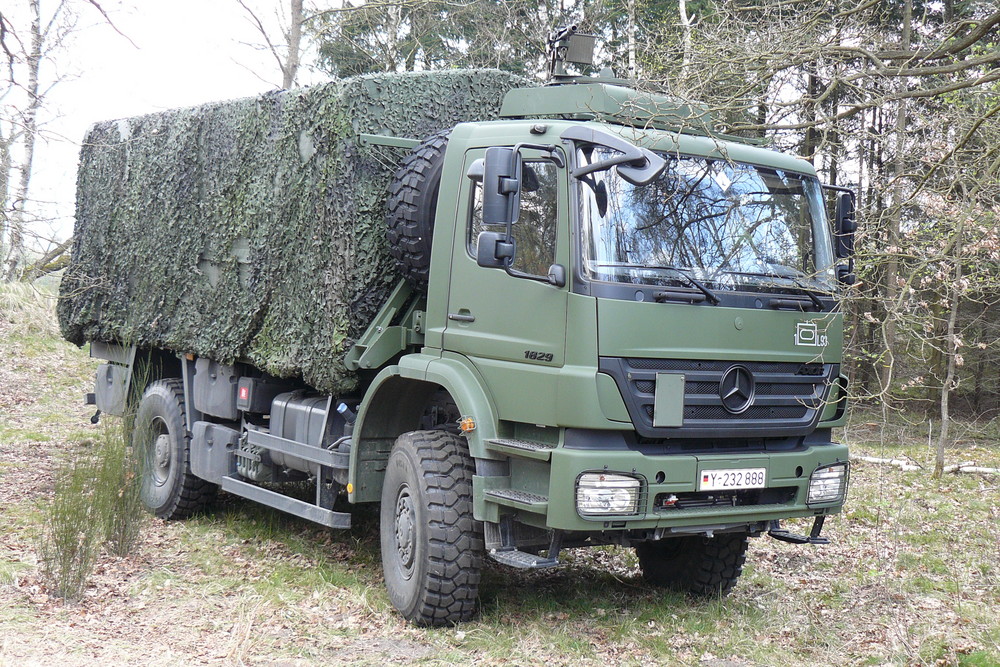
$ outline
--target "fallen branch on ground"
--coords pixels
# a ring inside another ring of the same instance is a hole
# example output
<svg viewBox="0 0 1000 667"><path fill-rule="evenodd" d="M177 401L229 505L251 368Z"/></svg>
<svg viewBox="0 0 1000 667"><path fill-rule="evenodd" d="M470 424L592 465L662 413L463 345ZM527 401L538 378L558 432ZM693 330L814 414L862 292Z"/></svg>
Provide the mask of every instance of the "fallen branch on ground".
<svg viewBox="0 0 1000 667"><path fill-rule="evenodd" d="M854 456L851 460L857 460L866 462L893 466L905 471L914 471L921 470L923 467L908 461L900 459L889 459L864 456Z"/></svg>
<svg viewBox="0 0 1000 667"><path fill-rule="evenodd" d="M915 471L923 469L923 467L910 461L899 459L892 459L864 456L854 456L851 461L860 461L896 467L904 471ZM974 462L970 461L944 466L944 473L1000 474L1000 469L977 466Z"/></svg>

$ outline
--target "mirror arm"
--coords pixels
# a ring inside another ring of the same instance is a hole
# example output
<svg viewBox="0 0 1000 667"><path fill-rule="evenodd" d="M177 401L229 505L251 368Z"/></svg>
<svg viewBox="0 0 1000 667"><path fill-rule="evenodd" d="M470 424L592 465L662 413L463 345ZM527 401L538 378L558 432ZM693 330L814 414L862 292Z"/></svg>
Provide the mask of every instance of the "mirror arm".
<svg viewBox="0 0 1000 667"><path fill-rule="evenodd" d="M622 139L595 129L582 126L573 126L561 133L560 138L567 140L575 140L608 147L623 154L594 163L577 167L572 171L572 175L577 178L598 171L609 169L613 166L625 163L636 163L635 166L642 166L647 159L640 148Z"/></svg>
<svg viewBox="0 0 1000 667"><path fill-rule="evenodd" d="M514 154L519 154L522 149L526 149L537 150L545 153L547 157L553 161L557 167L562 168L566 165L559 148L555 145L551 144L538 144L522 142L514 145L513 150Z"/></svg>
<svg viewBox="0 0 1000 667"><path fill-rule="evenodd" d="M541 276L522 272L511 267L510 259L505 264L504 268L506 273L512 277L540 282L557 287L563 287L565 284L565 277L554 276L551 272L552 267L550 267L550 274L547 276Z"/></svg>
<svg viewBox="0 0 1000 667"><path fill-rule="evenodd" d="M572 171L572 176L579 179L593 172L602 171L618 166L620 175L634 185L643 185L653 180L662 172L666 165L666 161L651 151L637 146L621 138L600 130L583 126L571 126L559 136L563 139L583 142L612 149L622 154L590 164L578 166Z"/></svg>

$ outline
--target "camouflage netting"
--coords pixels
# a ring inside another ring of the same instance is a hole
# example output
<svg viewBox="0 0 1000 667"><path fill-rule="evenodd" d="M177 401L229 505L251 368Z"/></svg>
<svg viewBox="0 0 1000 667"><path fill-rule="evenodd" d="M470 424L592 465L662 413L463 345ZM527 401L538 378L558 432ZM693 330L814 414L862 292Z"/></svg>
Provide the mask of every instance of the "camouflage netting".
<svg viewBox="0 0 1000 667"><path fill-rule="evenodd" d="M343 354L376 314L397 279L384 239L384 203L390 176L405 150L363 144L356 136L363 133L422 138L463 121L496 118L504 92L526 81L495 69L365 76L309 88L98 124L88 133L79 162L75 248L62 287L58 312L64 338L79 345L92 340L128 342L209 357L225 363L246 359L274 376L303 378L315 388L338 395L351 390L357 380L343 365Z"/></svg>

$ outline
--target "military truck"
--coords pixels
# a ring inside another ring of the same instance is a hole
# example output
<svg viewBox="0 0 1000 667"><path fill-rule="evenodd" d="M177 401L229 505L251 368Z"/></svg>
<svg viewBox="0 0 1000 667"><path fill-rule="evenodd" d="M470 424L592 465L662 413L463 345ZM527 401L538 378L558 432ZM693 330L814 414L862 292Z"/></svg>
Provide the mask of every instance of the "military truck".
<svg viewBox="0 0 1000 667"><path fill-rule="evenodd" d="M848 450L831 436L844 421L848 387L841 371L843 318L836 297L853 279L854 198L848 190L822 187L811 163L720 134L705 111L609 77L570 76L565 63L586 61L587 44L569 28L553 35L549 84L510 88L490 119L462 122L422 138L345 129L357 146L380 147L397 156L387 183L372 183L360 170L347 185L324 189L324 201L359 183L385 202L386 233L377 237L400 271L357 330L319 335L327 318L306 302L296 350L314 342L329 353L320 370L279 365L266 353L281 348L282 336L259 333L282 322L244 301L254 346L213 349L216 320L227 319L206 300L195 308L206 318L180 335L184 319L170 310L190 299L250 298L271 279L255 281L252 271L285 243L279 233L261 242L231 241L232 257L215 260L203 238L180 250L192 232L176 235L135 266L178 257L163 286L197 274L201 292L176 297L142 293L143 271L119 269L86 284L85 253L115 242L85 223L59 308L65 332L103 360L90 401L107 414L135 410L134 448L142 465L142 500L157 517L184 518L208 504L220 489L338 530L351 526L350 506L379 503L381 552L389 599L403 617L419 625L453 624L473 617L485 557L515 568L554 568L564 549L605 545L634 548L646 582L703 596L726 595L740 577L749 538L765 535L796 544L821 544L824 519L842 509L849 484ZM161 225L142 223L155 212L105 190L137 176L129 151L140 151L134 123L111 149L127 166L119 173L81 163L80 192L137 239L187 227L180 213ZM257 203L197 185L207 172L184 153L188 182L166 167L152 188L165 208L186 197L201 212L223 201L241 217ZM108 324L116 299L153 313L126 334ZM302 236L315 247L360 256L339 234ZM325 276L295 299L323 299L349 279ZM314 160L316 136L296 135L303 165ZM270 182L299 176L278 167L245 176ZM809 534L795 534L779 522L811 517ZM169 126L146 134L184 143L184 131ZM88 327L76 327L91 295ZM322 373L334 365L343 372L335 383ZM110 254L95 265L115 267L120 258ZM86 185L92 177L109 182L104 190Z"/></svg>

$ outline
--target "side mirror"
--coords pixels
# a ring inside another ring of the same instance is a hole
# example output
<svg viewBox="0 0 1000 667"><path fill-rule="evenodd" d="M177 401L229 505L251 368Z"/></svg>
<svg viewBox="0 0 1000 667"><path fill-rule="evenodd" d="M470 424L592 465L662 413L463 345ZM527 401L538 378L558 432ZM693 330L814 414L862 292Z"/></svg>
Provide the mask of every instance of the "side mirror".
<svg viewBox="0 0 1000 667"><path fill-rule="evenodd" d="M835 253L837 258L847 258L854 254L854 237L857 227L855 216L855 201L853 192L837 192L836 202L835 237Z"/></svg>
<svg viewBox="0 0 1000 667"><path fill-rule="evenodd" d="M563 287L566 283L566 268L560 264L552 264L549 268L547 277L548 283L556 287Z"/></svg>
<svg viewBox="0 0 1000 667"><path fill-rule="evenodd" d="M505 268L509 266L513 259L515 252L515 244L513 240L508 240L505 232L481 232L477 238L477 264L482 267L491 268Z"/></svg>
<svg viewBox="0 0 1000 667"><path fill-rule="evenodd" d="M853 259L849 264L845 265L841 264L836 266L837 279L839 283L849 286L855 284L857 279L852 267Z"/></svg>
<svg viewBox="0 0 1000 667"><path fill-rule="evenodd" d="M509 225L516 222L520 206L521 156L515 149L501 147L491 147L486 150L483 181L483 223L491 225Z"/></svg>

